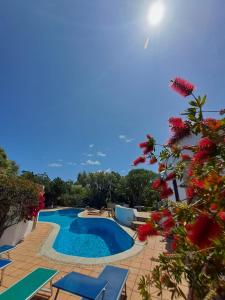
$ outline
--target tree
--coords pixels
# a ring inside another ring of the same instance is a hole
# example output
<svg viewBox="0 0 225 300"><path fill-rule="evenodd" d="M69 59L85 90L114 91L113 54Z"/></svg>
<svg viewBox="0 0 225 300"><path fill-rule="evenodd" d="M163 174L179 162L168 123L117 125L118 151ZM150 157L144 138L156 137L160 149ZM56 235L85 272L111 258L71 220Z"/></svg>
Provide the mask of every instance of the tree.
<svg viewBox="0 0 225 300"><path fill-rule="evenodd" d="M9 160L6 153L5 152L1 147L0 149L0 175L12 176L16 176L18 172L19 167L18 166L15 161Z"/></svg>
<svg viewBox="0 0 225 300"><path fill-rule="evenodd" d="M57 177L50 183L50 188L49 192L48 197L52 204L53 205L63 205L63 203L62 198L61 200L62 195L66 193L66 185L64 181L61 178Z"/></svg>
<svg viewBox="0 0 225 300"><path fill-rule="evenodd" d="M119 198L121 200L120 188L119 188L121 180L121 177L119 173L113 172L107 173L109 172L97 172L93 173L82 173L78 175L77 183L75 184L79 184L86 188L89 192L89 199L87 203L89 205L95 207L100 208L107 205L107 202L118 202Z"/></svg>
<svg viewBox="0 0 225 300"><path fill-rule="evenodd" d="M83 186L83 187L87 185L88 183L88 176L86 172L81 172L83 173L79 173L77 177L77 182L76 180L77 184L79 184Z"/></svg>
<svg viewBox="0 0 225 300"><path fill-rule="evenodd" d="M42 186L44 186L45 196L45 206L48 207L52 205L52 199L51 188L50 183L51 185L51 180L46 173L40 174L35 174L32 172L23 170L21 173L20 177L31 181Z"/></svg>
<svg viewBox="0 0 225 300"><path fill-rule="evenodd" d="M151 204L152 207L153 202L158 199L157 194L156 192L151 189L150 190L151 183L156 177L157 175L151 171L150 171L143 169L138 169L130 171L126 177L126 195L128 198L128 202L131 207L132 207L136 205L142 205ZM149 188L149 191L147 191L147 188Z"/></svg>
<svg viewBox="0 0 225 300"><path fill-rule="evenodd" d="M89 190L81 185L77 184L71 184L70 188L66 193L61 195L61 202L62 202L64 206L72 206L81 207L85 205L88 201L89 197Z"/></svg>

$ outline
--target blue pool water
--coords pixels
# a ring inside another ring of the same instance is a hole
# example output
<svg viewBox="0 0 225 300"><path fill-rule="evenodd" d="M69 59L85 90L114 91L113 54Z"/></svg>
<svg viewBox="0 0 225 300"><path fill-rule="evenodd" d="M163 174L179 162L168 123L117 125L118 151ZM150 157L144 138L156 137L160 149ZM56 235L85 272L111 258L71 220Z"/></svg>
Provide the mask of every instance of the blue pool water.
<svg viewBox="0 0 225 300"><path fill-rule="evenodd" d="M48 222L52 222L60 225L60 230L54 242L53 247L55 250L64 254L92 258L103 257L116 254L125 251L133 246L133 239L118 225L113 221L102 218L82 218L76 217L81 210L75 209L67 209L51 212L39 212L39 221Z"/></svg>

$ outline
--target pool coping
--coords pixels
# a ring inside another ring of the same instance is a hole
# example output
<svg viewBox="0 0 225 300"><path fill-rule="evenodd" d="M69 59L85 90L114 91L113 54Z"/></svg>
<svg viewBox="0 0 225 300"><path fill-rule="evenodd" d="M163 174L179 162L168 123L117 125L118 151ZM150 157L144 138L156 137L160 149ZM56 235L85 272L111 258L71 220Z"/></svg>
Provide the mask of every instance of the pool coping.
<svg viewBox="0 0 225 300"><path fill-rule="evenodd" d="M60 225L51 222L47 222L37 221L40 223L50 224L53 228L47 238L43 243L40 250L39 249L39 254L54 260L65 263L72 263L90 265L94 265L111 263L126 259L136 255L142 251L146 244L142 242L135 240L133 246L129 249L120 253L109 256L96 258L88 258L77 256L68 255L58 252L53 248L53 244L58 234L60 229ZM105 219L109 219L114 222L122 228L127 234L133 238L134 231L126 227L121 225L111 218L99 217ZM82 216L82 212L78 213L78 217L83 218L87 217ZM54 209L57 210L59 209Z"/></svg>

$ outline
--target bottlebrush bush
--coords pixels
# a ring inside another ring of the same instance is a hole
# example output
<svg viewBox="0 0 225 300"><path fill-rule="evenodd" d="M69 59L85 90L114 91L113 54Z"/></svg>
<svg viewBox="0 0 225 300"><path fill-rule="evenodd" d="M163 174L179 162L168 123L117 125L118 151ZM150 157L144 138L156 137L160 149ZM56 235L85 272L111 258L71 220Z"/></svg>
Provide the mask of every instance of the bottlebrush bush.
<svg viewBox="0 0 225 300"><path fill-rule="evenodd" d="M180 296L187 299L180 285L184 280L188 283L190 290L189 299L225 299L225 166L225 119L203 118L203 107L207 97L196 97L192 94L195 86L182 79L176 78L172 83L172 88L183 96L193 95L193 100L189 101L190 107L181 115L186 115L187 121L180 118L170 118L169 120L172 136L157 156L155 140L147 134L147 141L140 144L141 149L144 150L140 160L135 160L135 164L147 162L151 164L159 161L159 170L162 175L152 183L152 188L159 192L160 198L168 202L168 208L152 213L150 221L138 229L138 236L143 242L148 236L158 234L172 238L172 253L161 253L157 260L158 264L149 276L143 276L138 286L143 299L151 299L151 286L157 287L161 296L163 288L171 291L172 299ZM173 194L173 190L169 187L168 181L178 179L186 189L186 197L179 202L169 201L168 198ZM194 145L179 145L179 141L189 135L198 135L199 139L198 143ZM219 115L223 115L225 111L221 110Z"/></svg>

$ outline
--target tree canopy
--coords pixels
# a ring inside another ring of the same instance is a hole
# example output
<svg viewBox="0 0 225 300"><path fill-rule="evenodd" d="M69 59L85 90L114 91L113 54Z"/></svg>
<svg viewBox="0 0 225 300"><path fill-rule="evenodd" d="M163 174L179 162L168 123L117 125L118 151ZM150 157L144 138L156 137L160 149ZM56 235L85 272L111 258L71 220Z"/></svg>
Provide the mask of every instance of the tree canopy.
<svg viewBox="0 0 225 300"><path fill-rule="evenodd" d="M52 180L48 177L46 173L42 174L35 174L29 171L23 171L21 177L45 186L46 206L53 206L57 205L64 206L90 206L100 208L107 205L108 202L119 203L125 203L131 206L140 205L151 207L155 206L158 200L158 193L151 189L151 183L157 176L154 172L141 169L129 171L127 176L122 176L116 172L97 172L89 173L83 172L78 174L77 179L78 180L72 181L73 180L65 181L58 177Z"/></svg>
<svg viewBox="0 0 225 300"><path fill-rule="evenodd" d="M18 166L15 161L9 160L7 156L7 155L4 150L0 147L0 175L13 176L17 175L19 167Z"/></svg>

